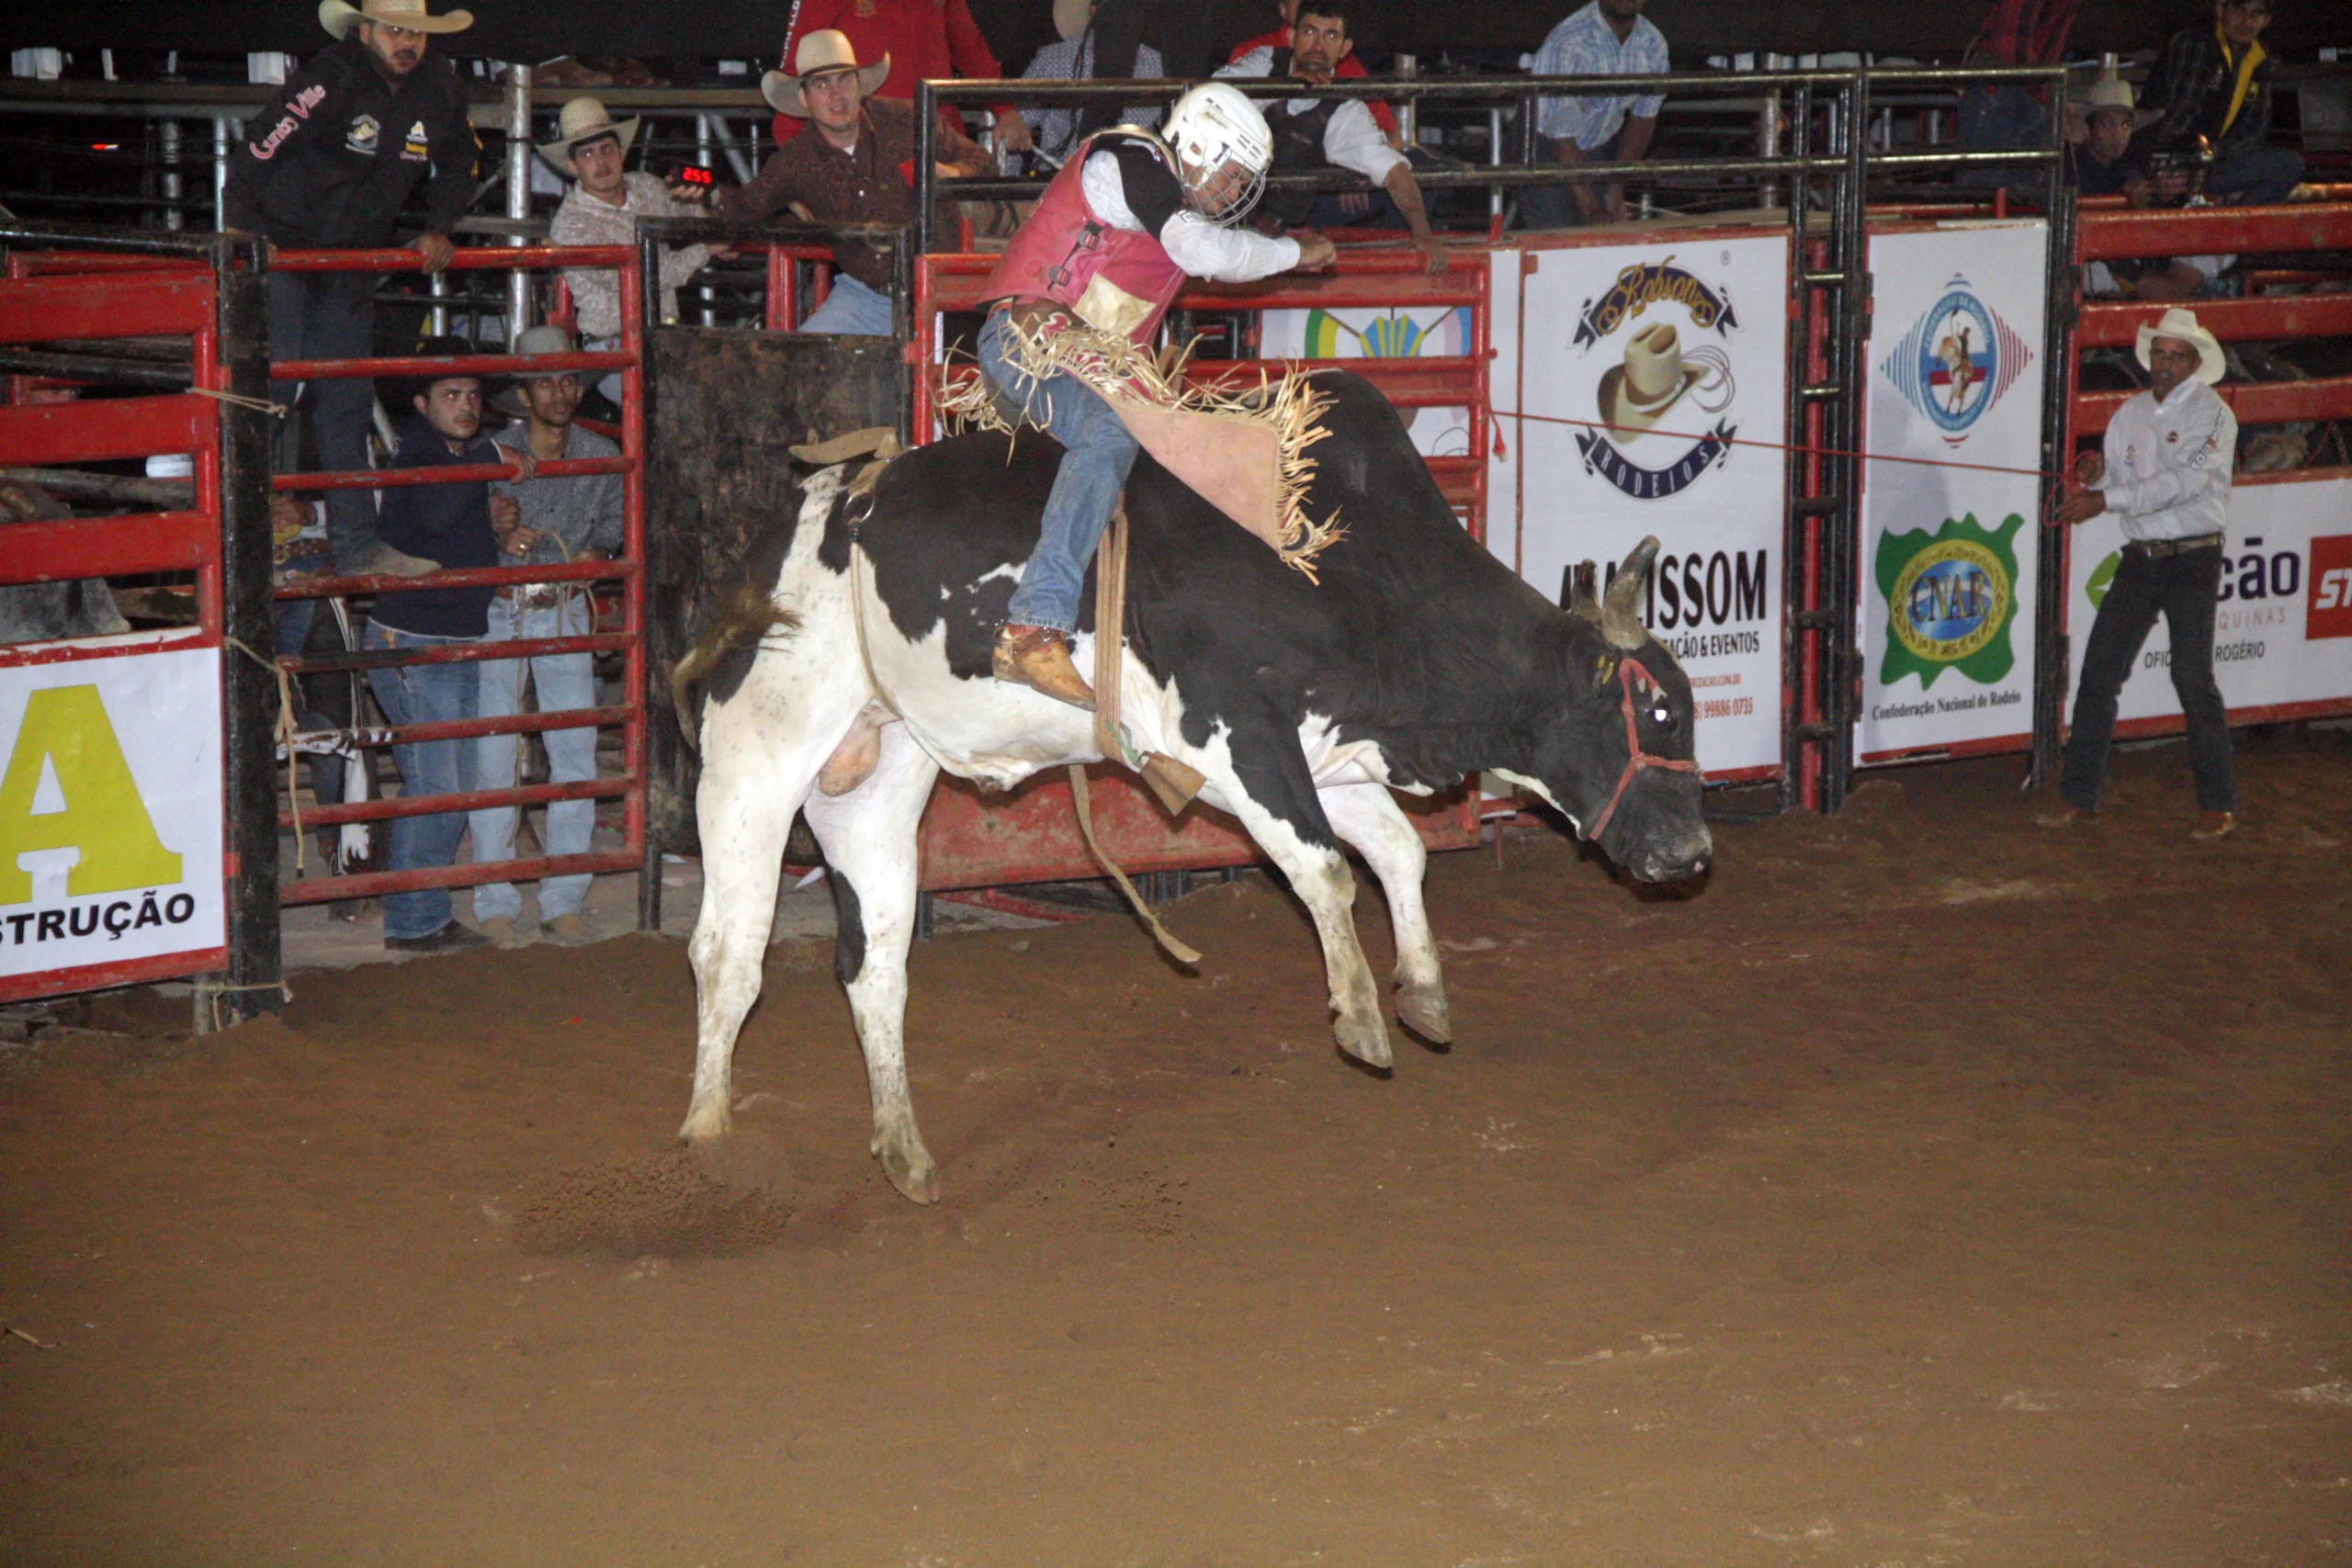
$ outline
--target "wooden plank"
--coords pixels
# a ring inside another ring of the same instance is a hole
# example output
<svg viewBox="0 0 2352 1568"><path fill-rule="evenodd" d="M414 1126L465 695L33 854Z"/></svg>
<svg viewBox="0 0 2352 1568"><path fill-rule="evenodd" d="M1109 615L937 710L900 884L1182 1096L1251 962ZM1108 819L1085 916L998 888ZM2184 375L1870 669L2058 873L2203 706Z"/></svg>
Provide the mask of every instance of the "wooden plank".
<svg viewBox="0 0 2352 1568"><path fill-rule="evenodd" d="M220 538L217 522L202 513L176 512L98 518L46 519L16 523L0 528L0 582L25 583L196 570L219 555Z"/></svg>
<svg viewBox="0 0 2352 1568"><path fill-rule="evenodd" d="M0 407L0 452L11 467L68 466L81 462L200 451L212 446L218 433L216 404L204 397L187 394Z"/></svg>
<svg viewBox="0 0 2352 1568"><path fill-rule="evenodd" d="M209 276L144 272L130 276L71 275L0 282L0 342L28 344L67 339L102 339L151 334L183 335L209 327L214 317L214 290Z"/></svg>

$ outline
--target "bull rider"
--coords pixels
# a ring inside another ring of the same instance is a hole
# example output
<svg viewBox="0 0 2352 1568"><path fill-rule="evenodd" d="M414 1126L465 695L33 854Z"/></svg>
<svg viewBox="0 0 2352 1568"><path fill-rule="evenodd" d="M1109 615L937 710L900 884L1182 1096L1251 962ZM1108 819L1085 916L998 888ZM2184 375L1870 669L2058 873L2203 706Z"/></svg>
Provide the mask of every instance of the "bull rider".
<svg viewBox="0 0 2352 1568"><path fill-rule="evenodd" d="M1273 152L1266 118L1239 90L1214 82L1186 92L1159 133L1121 126L1089 138L1067 163L1013 238L987 286L991 310L979 338L979 364L988 386L1054 435L1066 449L1043 514L1040 539L1013 593L992 652L994 675L1091 712L1095 696L1071 660L1070 646L1084 575L1140 447L1115 407L1086 380L1038 351L1039 343L1085 331L1148 350L1167 310L1189 276L1234 283L1331 265L1334 247L1323 237L1270 238L1237 226L1260 194Z"/></svg>

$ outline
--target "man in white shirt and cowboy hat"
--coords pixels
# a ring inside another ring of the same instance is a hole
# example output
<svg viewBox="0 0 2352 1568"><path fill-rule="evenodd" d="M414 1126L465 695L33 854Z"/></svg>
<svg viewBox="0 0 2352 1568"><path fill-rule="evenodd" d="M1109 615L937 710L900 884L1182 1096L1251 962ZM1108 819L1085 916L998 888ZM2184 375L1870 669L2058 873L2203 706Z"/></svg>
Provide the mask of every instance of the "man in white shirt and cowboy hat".
<svg viewBox="0 0 2352 1568"><path fill-rule="evenodd" d="M2110 511L2120 515L2128 542L2088 636L2064 758L2061 808L2040 820L2062 828L2096 818L2120 693L2159 613L2168 624L2171 678L2184 713L2199 811L2192 838L2216 840L2235 829L2232 750L2226 709L2213 674L2213 638L2238 423L2212 389L2226 368L2222 346L2189 310L2176 308L2137 332L2137 355L2152 384L2119 409L2104 437L2104 458L2086 453L2077 462L2077 481L2086 487L2062 506L2055 520L2075 525Z"/></svg>
<svg viewBox="0 0 2352 1568"><path fill-rule="evenodd" d="M598 98L582 95L562 106L559 140L537 149L548 166L573 181L551 223L550 241L563 246L635 245L639 219L699 215L700 193L677 182L666 183L649 173L625 171L628 153L639 124L636 117L615 121ZM582 347L598 351L616 344L620 332L619 274L616 269L566 268L563 274L573 300ZM677 290L725 247L691 244L666 249L661 263L662 312L665 321L677 315ZM602 384L607 399L618 403L619 378L616 372Z"/></svg>
<svg viewBox="0 0 2352 1568"><path fill-rule="evenodd" d="M248 135L231 158L223 198L226 227L259 232L277 247L379 249L391 245L401 210L419 180L429 178L424 231L412 243L421 272L438 273L452 257L450 231L470 202L478 144L469 123L465 96L447 60L426 58L431 35L459 32L472 25L470 13L427 14L424 0L323 0L318 17L335 42L298 70L246 125ZM271 271L267 285L272 351L277 359L360 359L374 355L375 273ZM379 539L373 496L361 488L328 491L326 529L336 565L341 571L410 576L435 570L436 563L395 550ZM374 400L368 380L335 378L311 382L309 393L319 460L330 471L365 470ZM272 397L289 405L297 399L293 384L275 383Z"/></svg>

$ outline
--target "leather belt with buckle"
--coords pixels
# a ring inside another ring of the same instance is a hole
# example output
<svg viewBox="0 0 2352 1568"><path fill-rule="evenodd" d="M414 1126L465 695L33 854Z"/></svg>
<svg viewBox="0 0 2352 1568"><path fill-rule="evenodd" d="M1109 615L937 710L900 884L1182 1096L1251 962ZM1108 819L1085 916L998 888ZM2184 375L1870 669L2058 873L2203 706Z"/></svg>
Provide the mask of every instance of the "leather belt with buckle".
<svg viewBox="0 0 2352 1568"><path fill-rule="evenodd" d="M2222 543L2222 536L2215 534L2178 539L2132 541L2128 547L2137 550L2148 558L2158 559L2220 549Z"/></svg>

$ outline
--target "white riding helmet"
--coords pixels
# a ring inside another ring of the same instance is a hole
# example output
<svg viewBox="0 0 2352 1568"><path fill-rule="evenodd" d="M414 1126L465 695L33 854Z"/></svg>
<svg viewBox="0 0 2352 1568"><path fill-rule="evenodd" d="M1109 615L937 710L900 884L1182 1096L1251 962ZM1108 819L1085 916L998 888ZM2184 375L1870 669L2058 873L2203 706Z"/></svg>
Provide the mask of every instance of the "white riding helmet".
<svg viewBox="0 0 2352 1568"><path fill-rule="evenodd" d="M1261 193L1272 155L1271 130L1261 111L1248 96L1226 83L1211 82L1192 87L1175 103L1161 135L1178 156L1187 191L1200 197L1203 185L1228 162L1247 172L1248 182L1220 210L1204 214L1221 225L1236 222L1252 207Z"/></svg>

